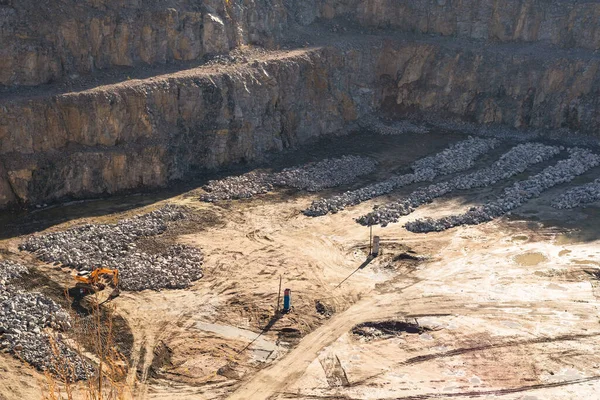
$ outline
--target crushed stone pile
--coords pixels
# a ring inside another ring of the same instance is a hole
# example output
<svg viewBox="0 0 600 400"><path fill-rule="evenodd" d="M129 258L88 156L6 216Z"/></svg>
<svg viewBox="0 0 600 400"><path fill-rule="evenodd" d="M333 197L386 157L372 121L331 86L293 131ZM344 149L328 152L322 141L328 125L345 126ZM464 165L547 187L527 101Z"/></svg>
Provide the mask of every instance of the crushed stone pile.
<svg viewBox="0 0 600 400"><path fill-rule="evenodd" d="M359 176L374 172L377 164L372 158L357 156L350 156L333 159L327 159L297 167L289 168L277 173L252 172L241 175L208 182L203 188L207 193L200 196L201 201L210 202L250 198L256 195L269 192L275 187L290 187L302 190L316 191L351 183Z"/></svg>
<svg viewBox="0 0 600 400"><path fill-rule="evenodd" d="M115 224L88 224L64 231L29 237L19 248L33 253L42 261L59 264L79 270L92 270L99 267L118 269L121 277L120 284L122 289L136 291L147 289L157 290L165 288L176 289L189 287L193 281L200 279L203 275L202 269L203 257L201 251L191 246L179 245L170 246L164 254L150 254L137 250L135 241L141 238L155 236L165 232L169 222L185 219L190 213L186 208L174 205L167 205L159 209L143 215L119 221Z"/></svg>
<svg viewBox="0 0 600 400"><path fill-rule="evenodd" d="M53 373L57 373L57 366L66 364L71 370L68 377L75 380L89 377L93 372L92 366L76 352L61 341L52 341L46 330L51 328L60 331L71 329L71 322L69 314L52 300L40 293L27 293L17 289L9 283L27 273L27 268L17 263L6 260L0 262L0 348L41 370L47 370Z"/></svg>
<svg viewBox="0 0 600 400"><path fill-rule="evenodd" d="M600 165L600 157L587 149L581 148L571 148L567 150L571 156L567 159L558 161L555 165L546 168L541 172L522 181L517 182L513 185L505 189L503 194L494 201L481 206L473 207L464 214L450 216L438 219L425 218L413 221L404 225L407 230L417 233L422 233L445 230L462 225L475 225L486 222L503 215L520 206L532 198L538 197L545 191L559 184L568 182L592 168Z"/></svg>
<svg viewBox="0 0 600 400"><path fill-rule="evenodd" d="M569 209L583 206L583 205L595 202L600 201L600 178L592 182L584 185L577 186L571 189L570 189L553 199L552 204L551 202L552 207L559 209Z"/></svg>
<svg viewBox="0 0 600 400"><path fill-rule="evenodd" d="M422 134L426 134L431 131L425 126L416 124L406 120L394 121L389 124L384 123L382 120L372 115L370 115L359 121L359 127L367 130L373 133L381 135L401 135L409 133Z"/></svg>
<svg viewBox="0 0 600 400"><path fill-rule="evenodd" d="M395 223L403 216L409 215L418 207L456 190L464 190L489 186L523 172L530 166L546 161L560 153L561 148L557 146L550 146L539 143L528 143L517 145L504 154L490 166L477 170L472 173L459 176L448 181L433 184L415 191L401 200L380 206L375 206L372 212L358 218L356 222L366 226L379 224L384 227L391 223Z"/></svg>
<svg viewBox="0 0 600 400"><path fill-rule="evenodd" d="M314 201L309 208L302 212L307 216L316 217L340 211L347 207L356 205L373 198L387 194L401 187L414 183L431 181L437 177L460 171L466 170L472 167L477 159L497 146L499 140L492 138L478 138L471 137L459 142L445 149L441 152L418 160L411 166L413 173L401 175L395 175L381 182L376 183L354 190L348 191L342 194Z"/></svg>

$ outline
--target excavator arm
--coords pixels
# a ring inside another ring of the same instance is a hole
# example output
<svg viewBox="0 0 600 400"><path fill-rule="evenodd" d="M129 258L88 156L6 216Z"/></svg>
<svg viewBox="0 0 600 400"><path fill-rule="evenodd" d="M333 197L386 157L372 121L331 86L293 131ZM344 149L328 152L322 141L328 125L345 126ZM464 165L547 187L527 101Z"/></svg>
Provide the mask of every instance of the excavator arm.
<svg viewBox="0 0 600 400"><path fill-rule="evenodd" d="M90 272L80 273L74 276L74 278L77 282L76 286L68 290L69 296L75 298L76 302L88 295L101 291L105 288L105 284L100 280L105 276L110 276L111 280L110 282L114 288L107 300L101 303L112 300L120 295L119 284L119 274L118 269L98 268Z"/></svg>

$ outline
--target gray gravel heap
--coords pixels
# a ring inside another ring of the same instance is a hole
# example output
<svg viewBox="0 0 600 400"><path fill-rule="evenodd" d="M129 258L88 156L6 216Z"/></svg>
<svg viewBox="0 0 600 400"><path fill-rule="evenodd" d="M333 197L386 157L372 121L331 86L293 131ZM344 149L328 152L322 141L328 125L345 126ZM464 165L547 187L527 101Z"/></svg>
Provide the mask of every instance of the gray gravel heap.
<svg viewBox="0 0 600 400"><path fill-rule="evenodd" d="M513 185L505 189L503 194L494 201L481 206L473 207L464 214L450 216L439 219L426 218L413 221L405 224L405 228L412 232L421 233L446 230L460 225L475 225L486 222L503 215L520 206L532 198L538 197L545 191L559 184L568 182L592 168L600 165L600 156L593 154L590 150L581 148L569 148L570 157L544 169L542 172L522 181L517 182Z"/></svg>
<svg viewBox="0 0 600 400"><path fill-rule="evenodd" d="M344 156L336 159L327 159L297 167L289 168L277 173L251 172L238 176L230 177L220 180L209 181L203 188L207 193L200 196L201 201L212 202L236 199L250 198L258 194L263 194L271 191L275 187L290 187L302 190L315 191L351 183L359 176L373 172L376 167L376 163L372 158L356 156Z"/></svg>
<svg viewBox="0 0 600 400"><path fill-rule="evenodd" d="M441 176L471 168L474 164L477 158L493 149L499 142L495 139L486 139L469 137L467 140L461 141L434 155L423 158L412 164L413 173L401 175L395 175L381 182L376 183L354 190L348 191L342 194L314 201L309 208L302 211L305 215L315 217L338 212L349 206L356 205L368 200L390 193L399 188L413 183L431 181L437 176Z"/></svg>
<svg viewBox="0 0 600 400"><path fill-rule="evenodd" d="M49 335L43 330L50 328L61 331L71 329L71 322L68 313L52 300L39 293L26 293L10 285L10 281L27 273L27 269L19 264L6 260L0 262L0 348L42 370L49 370L56 374L56 366L68 364L72 369L70 378L77 379L84 379L93 372L91 365L78 354L62 342L58 341L53 352Z"/></svg>
<svg viewBox="0 0 600 400"><path fill-rule="evenodd" d="M189 211L179 206L167 205L159 209L144 215L122 220L115 224L88 224L65 231L30 237L21 245L20 249L32 252L43 261L56 263L79 270L92 270L99 267L116 268L121 273L121 289L135 291L147 289L182 288L190 286L191 282L201 278L203 257L201 251L191 246L178 245L170 246L164 254L150 254L137 250L135 241L141 238L155 236L166 231L168 222L185 219Z"/></svg>
<svg viewBox="0 0 600 400"><path fill-rule="evenodd" d="M17 263L13 262L9 260L0 261L0 301L4 300L2 297L4 292L8 292L10 287L9 283L11 280L19 278L23 275L28 273L27 268Z"/></svg>
<svg viewBox="0 0 600 400"><path fill-rule="evenodd" d="M593 202L600 201L600 179L597 179L590 183L572 188L553 199L552 204L551 202L552 207L559 209L569 209L582 206Z"/></svg>
<svg viewBox="0 0 600 400"><path fill-rule="evenodd" d="M273 189L272 174L265 173L250 172L242 175L229 177L219 180L213 180L208 182L203 188L207 193L201 195L200 200L207 202L215 202L225 200L229 200L250 198L259 194L265 194Z"/></svg>
<svg viewBox="0 0 600 400"><path fill-rule="evenodd" d="M426 134L430 132L430 130L422 124L418 125L406 120L394 121L389 124L385 123L375 116L368 116L359 121L359 126L364 129L366 129L373 133L381 135L401 135L409 133L422 134Z"/></svg>
<svg viewBox="0 0 600 400"><path fill-rule="evenodd" d="M556 146L549 146L538 143L518 144L502 156L490 166L478 170L472 173L458 176L448 181L433 184L415 191L402 200L375 207L373 211L356 219L359 224L367 226L379 224L384 227L391 223L395 223L403 216L409 215L418 207L456 190L463 190L489 186L523 172L529 167L549 159L560 153L560 148Z"/></svg>

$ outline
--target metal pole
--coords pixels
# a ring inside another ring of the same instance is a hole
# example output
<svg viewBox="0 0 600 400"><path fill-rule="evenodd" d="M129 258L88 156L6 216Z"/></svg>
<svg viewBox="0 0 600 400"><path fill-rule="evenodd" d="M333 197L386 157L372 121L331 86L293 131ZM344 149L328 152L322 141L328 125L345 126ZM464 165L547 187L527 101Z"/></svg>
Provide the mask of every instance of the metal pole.
<svg viewBox="0 0 600 400"><path fill-rule="evenodd" d="M278 292L277 307L276 312L279 312L280 302L280 298L282 283L282 275L280 275L279 291Z"/></svg>

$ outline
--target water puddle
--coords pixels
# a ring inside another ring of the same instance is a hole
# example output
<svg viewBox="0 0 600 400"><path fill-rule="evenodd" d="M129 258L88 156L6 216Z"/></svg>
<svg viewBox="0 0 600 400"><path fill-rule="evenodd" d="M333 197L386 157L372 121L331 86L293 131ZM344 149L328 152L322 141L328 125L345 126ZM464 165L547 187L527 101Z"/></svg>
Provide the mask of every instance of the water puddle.
<svg viewBox="0 0 600 400"><path fill-rule="evenodd" d="M556 235L555 242L558 245L562 245L575 244L580 242L584 240L581 236L581 234L576 232L566 232L568 233L563 233Z"/></svg>
<svg viewBox="0 0 600 400"><path fill-rule="evenodd" d="M522 266L535 266L539 264L548 260L544 254L537 252L533 252L531 253L526 253L515 256L514 259L516 263Z"/></svg>

